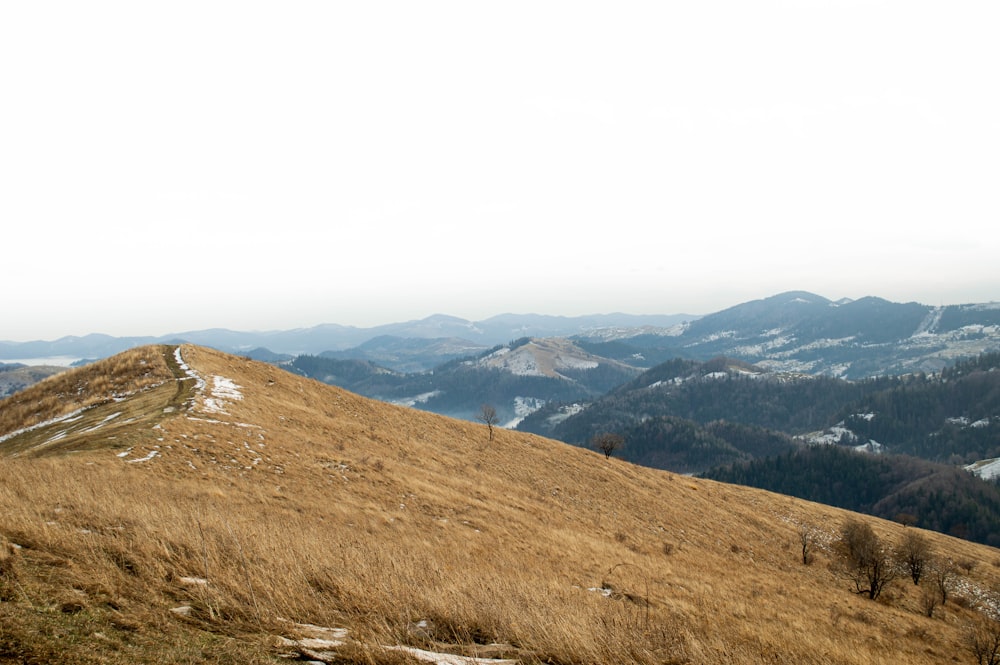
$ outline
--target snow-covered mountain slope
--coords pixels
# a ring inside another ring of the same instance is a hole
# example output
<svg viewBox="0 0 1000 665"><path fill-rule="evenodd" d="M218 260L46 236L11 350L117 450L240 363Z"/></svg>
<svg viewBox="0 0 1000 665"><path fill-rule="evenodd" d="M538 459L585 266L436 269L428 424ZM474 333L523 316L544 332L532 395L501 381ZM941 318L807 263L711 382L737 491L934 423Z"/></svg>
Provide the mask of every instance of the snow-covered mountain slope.
<svg viewBox="0 0 1000 665"><path fill-rule="evenodd" d="M627 353L661 361L675 356L705 360L718 356L739 358L771 370L820 374L856 379L870 376L939 371L959 358L967 358L1000 348L1000 303L935 307L914 303L895 303L872 296L851 301L833 301L807 292L790 292L736 306L681 325L656 331L617 331L617 335L591 334L582 339L615 350L623 360Z"/></svg>
<svg viewBox="0 0 1000 665"><path fill-rule="evenodd" d="M624 372L633 369L619 363L590 354L568 340L561 338L528 339L522 344L502 347L474 361L480 367L499 369L521 376L541 376L567 379L569 374L575 371L596 369L603 363L609 363L622 367Z"/></svg>

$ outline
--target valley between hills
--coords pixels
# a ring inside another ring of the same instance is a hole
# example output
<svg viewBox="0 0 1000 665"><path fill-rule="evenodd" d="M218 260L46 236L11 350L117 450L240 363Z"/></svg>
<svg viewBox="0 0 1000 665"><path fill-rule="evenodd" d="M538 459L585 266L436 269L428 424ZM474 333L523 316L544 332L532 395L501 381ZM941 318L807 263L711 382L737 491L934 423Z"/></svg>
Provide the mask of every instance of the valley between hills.
<svg viewBox="0 0 1000 665"><path fill-rule="evenodd" d="M997 625L1000 551L992 547L771 492L648 468L534 434L499 429L491 440L485 425L376 401L248 358L189 344L143 346L48 378L0 401L0 662L129 663L561 663L976 663ZM842 553L844 526L863 523L887 552L916 534L927 547L927 568L919 583L898 575L871 599Z"/></svg>

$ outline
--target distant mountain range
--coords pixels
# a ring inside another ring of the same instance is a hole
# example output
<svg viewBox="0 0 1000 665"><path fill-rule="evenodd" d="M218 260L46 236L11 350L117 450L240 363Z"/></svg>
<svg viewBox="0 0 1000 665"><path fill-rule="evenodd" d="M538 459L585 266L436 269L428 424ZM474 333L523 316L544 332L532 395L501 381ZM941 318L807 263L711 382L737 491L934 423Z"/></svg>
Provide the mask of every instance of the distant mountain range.
<svg viewBox="0 0 1000 665"><path fill-rule="evenodd" d="M478 322L437 314L424 319L367 328L329 324L300 329L259 332L215 329L174 333L157 337L117 337L101 334L65 337L52 341L10 342L0 340L0 360L55 357L103 358L127 349L149 344L186 342L211 347L230 353L245 354L261 349L290 356L356 349L351 358L379 360L392 364L397 355L404 357L415 355L413 349L427 345L438 350L417 354L435 357L429 366L425 363L419 364L421 370L453 357L457 348L462 356L522 337L564 337L608 330L660 330L696 318L685 314L657 315L603 314L571 317L530 314L503 314ZM404 351L384 352L387 340L420 340L400 345L409 347ZM403 360L411 366L413 360Z"/></svg>
<svg viewBox="0 0 1000 665"><path fill-rule="evenodd" d="M707 316L606 314L574 317L505 314L476 322L444 315L368 328L329 324L287 331L243 332L221 329L183 332L157 337L117 337L95 334L52 341L0 342L0 360L62 356L97 359L143 344L189 342L272 362L302 355L321 355L342 360L365 360L398 372L421 372L458 358L469 357L519 338L569 338L588 353L645 370L671 358L706 360L719 356L737 358L774 371L791 371L848 378L939 371L957 360L1000 348L1000 303L931 306L915 303L896 303L875 297L833 301L813 293L793 291L738 305Z"/></svg>

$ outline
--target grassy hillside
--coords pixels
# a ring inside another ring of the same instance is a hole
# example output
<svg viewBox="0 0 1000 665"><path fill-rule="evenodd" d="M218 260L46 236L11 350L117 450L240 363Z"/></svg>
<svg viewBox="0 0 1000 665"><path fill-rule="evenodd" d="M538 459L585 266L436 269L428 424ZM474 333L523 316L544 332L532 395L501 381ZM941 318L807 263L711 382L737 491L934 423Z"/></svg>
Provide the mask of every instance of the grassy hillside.
<svg viewBox="0 0 1000 665"><path fill-rule="evenodd" d="M65 367L53 366L27 366L19 364L9 364L0 362L0 399L13 394L35 383L65 370Z"/></svg>
<svg viewBox="0 0 1000 665"><path fill-rule="evenodd" d="M905 663L975 662L965 643L969 627L994 605L992 590L1000 583L1000 551L923 531L941 561L959 562L947 603L926 617L922 599L927 586L899 580L876 601L865 599L837 570L833 541L848 512L779 495L656 471L529 434L501 430L491 444L482 425L380 403L259 363L196 347L149 347L59 375L0 404L0 663L277 663L285 656L341 663L460 662L458 654L511 663ZM889 543L902 538L903 526L860 517ZM811 534L816 560L805 566L799 550L801 533Z"/></svg>

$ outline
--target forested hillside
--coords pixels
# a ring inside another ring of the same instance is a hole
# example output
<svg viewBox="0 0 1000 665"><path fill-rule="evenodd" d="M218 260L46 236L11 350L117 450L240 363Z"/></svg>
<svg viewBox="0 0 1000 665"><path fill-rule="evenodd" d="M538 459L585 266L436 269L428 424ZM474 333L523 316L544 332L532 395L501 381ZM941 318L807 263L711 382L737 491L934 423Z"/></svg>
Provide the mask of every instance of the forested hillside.
<svg viewBox="0 0 1000 665"><path fill-rule="evenodd" d="M983 480L957 467L900 455L871 455L835 445L805 447L773 457L753 460L715 469L703 474L707 478L755 487L907 523L994 546L1000 546L1000 485Z"/></svg>
<svg viewBox="0 0 1000 665"><path fill-rule="evenodd" d="M625 430L648 418L675 416L702 423L722 420L767 428L795 435L831 425L845 407L869 393L891 385L891 379L874 379L863 382L851 382L829 377L770 373L748 364L724 358L718 358L707 362L675 359L659 365L566 418L559 417L564 405L554 404L524 420L519 429L548 435L570 443L582 444L597 432Z"/></svg>
<svg viewBox="0 0 1000 665"><path fill-rule="evenodd" d="M868 393L842 413L844 428L850 431L858 441L875 440L893 452L954 464L967 464L979 460L1000 456L1000 353L991 353L960 363L936 376L919 375L894 380L890 388Z"/></svg>
<svg viewBox="0 0 1000 665"><path fill-rule="evenodd" d="M711 468L778 454L794 449L801 445L787 435L756 426L717 420L706 425L675 416L659 416L646 419L623 430L622 435L625 443L619 455L629 461L646 466L683 473L697 473Z"/></svg>

